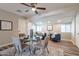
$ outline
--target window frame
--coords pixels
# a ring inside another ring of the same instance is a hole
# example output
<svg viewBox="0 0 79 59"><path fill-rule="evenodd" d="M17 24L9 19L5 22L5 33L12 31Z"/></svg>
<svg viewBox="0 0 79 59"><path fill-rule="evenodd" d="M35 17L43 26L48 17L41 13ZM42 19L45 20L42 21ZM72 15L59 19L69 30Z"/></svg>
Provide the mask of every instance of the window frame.
<svg viewBox="0 0 79 59"><path fill-rule="evenodd" d="M63 31L61 30L61 32L71 32L71 24L69 23L68 24L61 24L61 27L62 27L62 25L64 25L65 30ZM69 25L70 29L69 31L67 31L67 25ZM62 28L61 28L62 29Z"/></svg>

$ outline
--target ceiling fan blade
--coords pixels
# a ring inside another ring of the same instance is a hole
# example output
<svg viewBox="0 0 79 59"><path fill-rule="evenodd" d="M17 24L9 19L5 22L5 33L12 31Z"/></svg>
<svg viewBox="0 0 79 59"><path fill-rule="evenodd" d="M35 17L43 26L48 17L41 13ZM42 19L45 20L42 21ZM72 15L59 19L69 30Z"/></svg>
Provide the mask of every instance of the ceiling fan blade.
<svg viewBox="0 0 79 59"><path fill-rule="evenodd" d="M40 7L36 7L36 9L45 10L46 10L46 8Z"/></svg>
<svg viewBox="0 0 79 59"><path fill-rule="evenodd" d="M19 3L21 4L29 7L33 7L25 3Z"/></svg>
<svg viewBox="0 0 79 59"><path fill-rule="evenodd" d="M39 14L37 13L39 12L35 11L36 14Z"/></svg>

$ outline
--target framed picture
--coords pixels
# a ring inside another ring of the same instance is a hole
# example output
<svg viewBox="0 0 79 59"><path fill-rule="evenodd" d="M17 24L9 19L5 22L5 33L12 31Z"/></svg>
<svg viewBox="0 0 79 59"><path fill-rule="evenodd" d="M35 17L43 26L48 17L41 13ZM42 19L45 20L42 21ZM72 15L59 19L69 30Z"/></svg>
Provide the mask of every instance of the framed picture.
<svg viewBox="0 0 79 59"><path fill-rule="evenodd" d="M48 27L48 31L51 31L52 30L52 26L50 24Z"/></svg>
<svg viewBox="0 0 79 59"><path fill-rule="evenodd" d="M11 31L13 28L13 22L12 21L0 20L0 30L5 31Z"/></svg>

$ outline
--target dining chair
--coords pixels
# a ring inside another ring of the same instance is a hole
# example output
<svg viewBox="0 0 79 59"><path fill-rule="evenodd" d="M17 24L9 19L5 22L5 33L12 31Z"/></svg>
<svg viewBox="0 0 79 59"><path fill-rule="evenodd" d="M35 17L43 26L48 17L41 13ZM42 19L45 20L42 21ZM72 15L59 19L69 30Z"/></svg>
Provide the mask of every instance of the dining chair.
<svg viewBox="0 0 79 59"><path fill-rule="evenodd" d="M16 53L20 55L22 55L23 51L24 53L27 48L29 49L29 46L26 44L22 44L19 38L15 37L12 37L12 41L15 48L16 49Z"/></svg>
<svg viewBox="0 0 79 59"><path fill-rule="evenodd" d="M49 54L48 46L48 42L49 38L47 35L44 39L43 48L43 53L47 52ZM46 50L46 51L45 52L45 50Z"/></svg>
<svg viewBox="0 0 79 59"><path fill-rule="evenodd" d="M16 37L12 37L12 42L16 50L16 54L17 53L21 55L22 53L22 48L21 44L20 39Z"/></svg>

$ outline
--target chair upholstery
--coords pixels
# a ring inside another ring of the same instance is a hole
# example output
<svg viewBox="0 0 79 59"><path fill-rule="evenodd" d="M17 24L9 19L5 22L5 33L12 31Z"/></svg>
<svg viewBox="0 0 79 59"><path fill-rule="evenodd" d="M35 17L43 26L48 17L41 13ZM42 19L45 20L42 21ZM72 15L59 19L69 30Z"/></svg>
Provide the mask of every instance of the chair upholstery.
<svg viewBox="0 0 79 59"><path fill-rule="evenodd" d="M46 34L45 32L43 36L42 34L42 40L44 40L46 36Z"/></svg>
<svg viewBox="0 0 79 59"><path fill-rule="evenodd" d="M16 37L12 37L12 42L15 48L17 53L20 54L22 53L22 48L21 44L20 39Z"/></svg>
<svg viewBox="0 0 79 59"><path fill-rule="evenodd" d="M61 34L55 34L55 37L52 37L51 40L55 42L59 42L61 39Z"/></svg>
<svg viewBox="0 0 79 59"><path fill-rule="evenodd" d="M46 36L44 40L45 40L44 47L44 51L46 48L47 53L49 53L48 46L48 42L49 38L46 34Z"/></svg>

